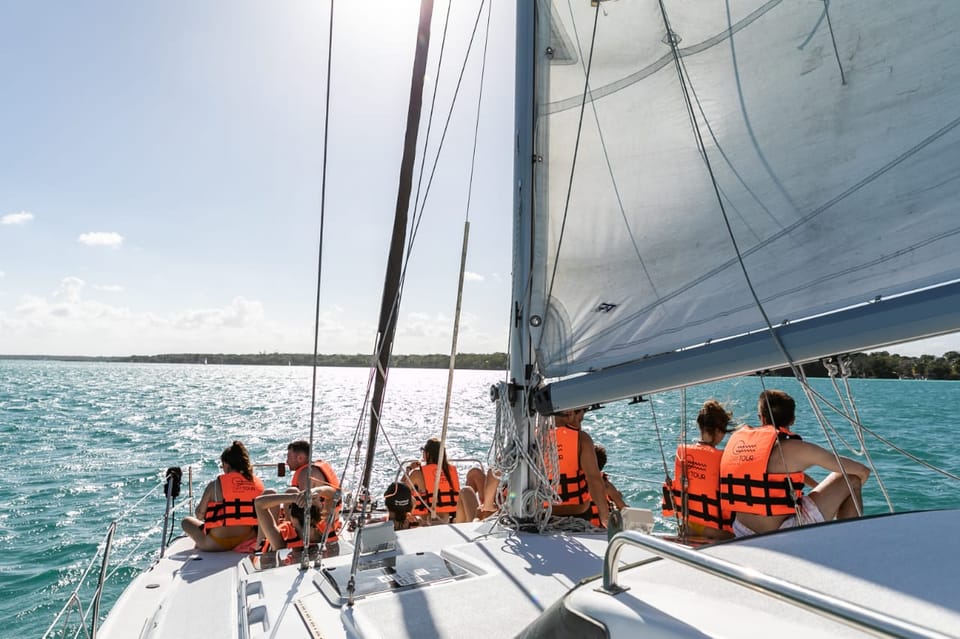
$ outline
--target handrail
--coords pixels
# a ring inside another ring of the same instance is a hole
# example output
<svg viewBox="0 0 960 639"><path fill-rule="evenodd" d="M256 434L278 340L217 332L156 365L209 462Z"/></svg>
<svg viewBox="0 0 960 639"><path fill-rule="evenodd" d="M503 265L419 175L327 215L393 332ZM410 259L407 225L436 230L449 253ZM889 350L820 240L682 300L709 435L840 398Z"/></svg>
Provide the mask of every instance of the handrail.
<svg viewBox="0 0 960 639"><path fill-rule="evenodd" d="M624 546L628 544L641 547L661 557L672 559L687 566L700 570L846 624L859 629L894 637L943 639L949 636L924 627L845 600L823 594L747 567L723 560L695 550L633 531L624 531L616 535L609 543L605 556L603 571L603 591L613 594L626 590L618 585L619 556Z"/></svg>

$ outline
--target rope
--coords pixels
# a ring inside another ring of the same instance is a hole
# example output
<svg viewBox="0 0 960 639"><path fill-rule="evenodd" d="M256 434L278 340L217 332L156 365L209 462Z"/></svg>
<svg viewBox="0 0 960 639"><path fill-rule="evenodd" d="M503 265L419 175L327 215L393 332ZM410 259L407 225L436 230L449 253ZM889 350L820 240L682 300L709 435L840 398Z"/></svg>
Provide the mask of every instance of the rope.
<svg viewBox="0 0 960 639"><path fill-rule="evenodd" d="M401 271L400 282L397 293L393 300L389 314L391 318L397 315L404 287L407 268L431 187L434 174L436 170L457 99L467 63L472 49L483 6L481 3L468 45L455 91L451 102L446 121L436 153L430 176L423 194L422 202L420 198L424 162L421 163L421 167L414 207L415 211L414 220L409 237ZM358 420L359 424L356 436L358 457L365 411L370 410L369 403L373 373L367 389L367 397ZM438 65L438 77L439 75L439 64L442 60L446 41L447 28L451 3L448 3L447 20L441 41ZM433 121L433 114L437 88L435 83L429 116L426 137L428 141ZM376 345L371 358L371 369L379 359L381 345ZM386 372L377 367L382 376L386 378ZM385 434L381 421L379 434ZM394 450L394 456L399 464L399 459ZM419 202L419 210L416 209Z"/></svg>
<svg viewBox="0 0 960 639"><path fill-rule="evenodd" d="M309 424L309 442L311 459L307 462L312 464L314 453L314 444L316 412L317 374L318 364L319 334L324 233L325 221L326 184L329 132L331 89L332 52L334 17L334 0L331 0L329 17L326 86L324 108L323 160L321 174L320 222L318 244L317 271L313 344L313 361L311 369L311 400ZM310 514L311 508L307 507L304 511L304 545L309 547L311 527ZM306 565L308 553L304 553L303 565ZM311 470L308 470L308 485Z"/></svg>

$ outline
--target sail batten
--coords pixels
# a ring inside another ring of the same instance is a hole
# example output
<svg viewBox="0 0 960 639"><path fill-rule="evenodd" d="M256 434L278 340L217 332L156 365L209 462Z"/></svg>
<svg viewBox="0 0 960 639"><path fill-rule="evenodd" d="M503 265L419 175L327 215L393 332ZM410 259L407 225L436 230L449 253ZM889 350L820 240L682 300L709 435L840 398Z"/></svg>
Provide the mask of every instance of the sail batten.
<svg viewBox="0 0 960 639"><path fill-rule="evenodd" d="M604 370L760 331L773 325L832 314L876 298L886 299L960 280L960 214L960 39L955 37L960 4L943 0L862 3L753 1L701 6L673 0L601 3L595 42L588 41L597 9L587 2L547 3L538 15L553 22L540 31L535 157L534 259L529 309L544 321L532 331L539 370L546 379ZM947 319L916 334L877 335L865 348L960 329L960 323ZM805 358L855 349L834 347L834 338L804 339ZM710 378L694 368L674 385L698 383ZM870 309L854 314L871 326ZM594 50L588 83L585 54ZM680 61L674 65L670 42L675 40ZM588 104L580 113L586 84Z"/></svg>

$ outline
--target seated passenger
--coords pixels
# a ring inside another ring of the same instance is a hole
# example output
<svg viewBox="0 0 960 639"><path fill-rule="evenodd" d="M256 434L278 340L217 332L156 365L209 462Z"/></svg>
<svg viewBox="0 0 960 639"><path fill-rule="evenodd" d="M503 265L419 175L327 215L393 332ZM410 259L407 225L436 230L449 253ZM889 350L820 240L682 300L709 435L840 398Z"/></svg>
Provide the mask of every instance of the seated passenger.
<svg viewBox="0 0 960 639"><path fill-rule="evenodd" d="M674 476L671 484L664 484L663 515L667 517L677 517L681 528L681 536L692 536L710 539L727 539L732 537L732 512L720 506L720 467L723 451L717 448L729 431L728 426L732 417L717 400L709 400L704 403L697 416L700 438L695 444L682 443L677 447Z"/></svg>
<svg viewBox="0 0 960 639"><path fill-rule="evenodd" d="M181 524L183 529L194 541L198 550L215 552L232 550L240 544L256 536L257 520L253 500L264 492L263 482L254 475L248 452L240 440L235 442L223 451L220 458L223 472L218 478L208 483L197 505L194 517L185 517Z"/></svg>
<svg viewBox="0 0 960 639"><path fill-rule="evenodd" d="M477 518L484 519L496 513L499 507L496 501L497 493L500 483L500 477L497 471L489 468L485 473L481 467L472 467L467 474L467 484L473 491L478 501L477 508ZM506 494L501 492L502 497Z"/></svg>
<svg viewBox="0 0 960 639"><path fill-rule="evenodd" d="M795 402L791 396L780 390L767 390L761 393L758 403L759 428L739 428L725 448L721 463L721 495L724 507L736 512L733 529L737 537L836 519L856 518L860 515L862 485L867 481L871 470L861 463L842 457L815 444L805 442L789 429L795 421ZM803 495L803 485L811 483L811 478L803 472L814 465L833 472L807 495Z"/></svg>
<svg viewBox="0 0 960 639"><path fill-rule="evenodd" d="M606 497L606 493L593 442L589 435L580 428L586 409L572 409L555 413L555 433L559 467L558 471L559 477L558 493L560 500L552 505L552 514L558 516L578 517L590 522L593 517L591 513L592 495L603 496L596 500L597 516L602 527L606 527L609 516L609 507Z"/></svg>
<svg viewBox="0 0 960 639"><path fill-rule="evenodd" d="M445 450L442 456L442 472L437 473L441 455L441 444L438 438L430 438L422 449L423 463L414 464L408 471L408 482L412 490L416 491L412 514L422 519L432 519L431 508L433 504L433 494L439 476L439 486L436 505L433 511L440 523L452 521L458 523L472 521L476 514L478 505L475 492L468 486L461 489L457 468L449 464Z"/></svg>
<svg viewBox="0 0 960 639"><path fill-rule="evenodd" d="M398 482L394 482L389 485L384 493L384 499L386 507L388 511L388 519L393 522L394 530L403 530L418 525L415 518L412 514L413 503L411 492L409 487L405 484Z"/></svg>
<svg viewBox="0 0 960 639"><path fill-rule="evenodd" d="M255 500L255 510L261 531L265 538L261 552L286 548L302 548L304 544L305 506L308 500L305 492L263 494ZM313 488L313 498L310 508L310 544L321 543L328 518L336 500L336 490L328 486ZM327 537L328 554L339 554L337 531L340 527L335 525ZM278 522L274 515L277 506L285 505L285 518Z"/></svg>
<svg viewBox="0 0 960 639"><path fill-rule="evenodd" d="M628 507L620 491L611 482L607 474L602 472L607 462L607 455L605 447L595 443L595 451L597 459L598 467L601 471L604 487L609 509L615 508L621 510ZM595 526L600 526L599 511L595 503L591 503L591 523Z"/></svg>

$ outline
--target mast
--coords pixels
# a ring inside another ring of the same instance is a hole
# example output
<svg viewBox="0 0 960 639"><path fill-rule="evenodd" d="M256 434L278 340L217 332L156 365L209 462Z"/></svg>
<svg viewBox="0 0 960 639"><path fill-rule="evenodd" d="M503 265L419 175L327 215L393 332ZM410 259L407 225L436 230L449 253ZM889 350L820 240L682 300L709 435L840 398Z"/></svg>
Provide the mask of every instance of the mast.
<svg viewBox="0 0 960 639"><path fill-rule="evenodd" d="M512 318L510 351L510 371L513 418L519 432L522 446L529 450L534 422L528 418L526 399L530 372L529 362L530 344L530 310L529 283L531 270L533 225L533 146L535 87L535 2L517 2L516 37L515 137L513 260ZM509 479L510 495L509 510L514 517L529 516L523 512L523 497L530 484L530 468L520 463Z"/></svg>
<svg viewBox="0 0 960 639"><path fill-rule="evenodd" d="M362 482L363 491L368 491L386 386L388 370L399 311L401 281L409 203L411 194L425 75L429 45L433 0L422 0L420 11L416 51L414 61L394 224L383 290L376 345L377 367L371 404L369 433Z"/></svg>

